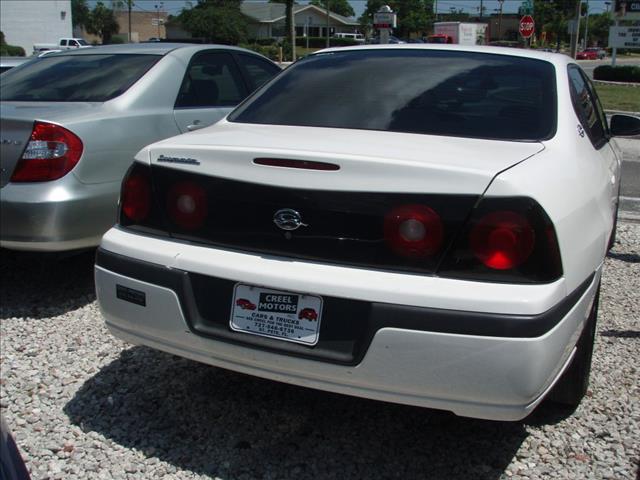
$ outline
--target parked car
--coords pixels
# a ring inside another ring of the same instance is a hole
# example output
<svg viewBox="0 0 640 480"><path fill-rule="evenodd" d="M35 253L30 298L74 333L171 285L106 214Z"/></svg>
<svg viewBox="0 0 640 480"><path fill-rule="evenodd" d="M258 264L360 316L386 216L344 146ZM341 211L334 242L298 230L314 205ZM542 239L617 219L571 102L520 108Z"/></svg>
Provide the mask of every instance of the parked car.
<svg viewBox="0 0 640 480"><path fill-rule="evenodd" d="M590 47L585 49L585 52L595 52L597 59L604 59L606 56L606 52L604 49L597 47Z"/></svg>
<svg viewBox="0 0 640 480"><path fill-rule="evenodd" d="M136 152L149 143L209 125L219 120L248 95L281 70L277 65L264 57L246 50L228 46L150 43L109 46L47 54L35 62L2 75L0 97L1 157L0 246L20 250L62 251L97 246L102 235L116 220L118 195L121 181Z"/></svg>
<svg viewBox="0 0 640 480"><path fill-rule="evenodd" d="M0 57L0 74L1 74L32 59L31 57L23 57L13 56L11 57Z"/></svg>
<svg viewBox="0 0 640 480"><path fill-rule="evenodd" d="M576 57L576 59L581 60L596 60L598 59L598 55L597 51L589 49L577 52Z"/></svg>
<svg viewBox="0 0 640 480"><path fill-rule="evenodd" d="M118 225L105 234L97 253L95 271L97 297L108 328L117 337L213 365L271 379L368 398L453 411L459 415L498 420L518 420L528 415L545 397L576 407L588 386L603 260L614 237L621 160L612 135L640 132L640 119L613 115L610 128L588 77L570 57L521 49L432 45L324 49L294 64L217 125L148 146L138 154L123 183ZM258 306L250 315L233 302L241 297Z"/></svg>

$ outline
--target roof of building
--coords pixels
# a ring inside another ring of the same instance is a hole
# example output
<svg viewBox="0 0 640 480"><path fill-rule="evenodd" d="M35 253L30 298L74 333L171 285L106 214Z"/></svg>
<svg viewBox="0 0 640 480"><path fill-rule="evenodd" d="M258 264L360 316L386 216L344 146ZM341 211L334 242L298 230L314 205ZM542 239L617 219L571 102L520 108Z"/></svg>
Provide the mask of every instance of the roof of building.
<svg viewBox="0 0 640 480"><path fill-rule="evenodd" d="M255 3L243 2L241 5L241 10L243 14L256 20L260 23L272 23L281 20L285 18L285 4L281 3ZM331 12L330 17L339 22L348 25L359 25L356 20ZM294 5L294 14L309 9L316 10L320 13L325 14L325 10L314 5L309 4L307 5Z"/></svg>

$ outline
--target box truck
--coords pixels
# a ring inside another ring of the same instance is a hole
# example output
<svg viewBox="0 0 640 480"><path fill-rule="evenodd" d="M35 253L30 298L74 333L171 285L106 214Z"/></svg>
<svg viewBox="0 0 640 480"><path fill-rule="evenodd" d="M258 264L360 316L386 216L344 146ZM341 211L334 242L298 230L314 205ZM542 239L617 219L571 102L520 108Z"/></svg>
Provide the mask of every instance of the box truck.
<svg viewBox="0 0 640 480"><path fill-rule="evenodd" d="M427 37L427 43L442 43L466 45L481 45L486 43L486 36L487 24L481 23L445 22L436 22L434 25L434 34Z"/></svg>

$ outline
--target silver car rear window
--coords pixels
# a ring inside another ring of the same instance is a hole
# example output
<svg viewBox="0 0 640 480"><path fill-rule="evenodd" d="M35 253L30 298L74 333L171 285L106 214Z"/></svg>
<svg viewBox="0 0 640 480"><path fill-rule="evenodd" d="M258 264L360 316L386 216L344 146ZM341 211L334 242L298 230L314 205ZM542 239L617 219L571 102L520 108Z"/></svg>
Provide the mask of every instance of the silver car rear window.
<svg viewBox="0 0 640 480"><path fill-rule="evenodd" d="M555 67L547 61L513 56L461 51L416 49L376 49L321 53L310 56L291 66L272 83L228 116L232 122L374 130L503 140L536 141L553 137L556 129L556 92Z"/></svg>
<svg viewBox="0 0 640 480"><path fill-rule="evenodd" d="M162 56L156 55L119 54L93 54L91 55L77 55L45 57L6 74L2 76L0 94L0 100L5 101L92 102L103 102L121 95L153 66Z"/></svg>

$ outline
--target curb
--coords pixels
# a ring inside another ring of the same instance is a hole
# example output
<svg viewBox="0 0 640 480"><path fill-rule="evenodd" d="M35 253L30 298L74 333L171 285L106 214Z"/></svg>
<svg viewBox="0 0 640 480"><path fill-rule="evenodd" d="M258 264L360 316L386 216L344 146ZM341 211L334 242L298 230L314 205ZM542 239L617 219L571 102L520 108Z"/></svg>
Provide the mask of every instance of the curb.
<svg viewBox="0 0 640 480"><path fill-rule="evenodd" d="M640 112L629 111L609 110L604 110L605 115L612 115L617 114L635 116L640 116Z"/></svg>
<svg viewBox="0 0 640 480"><path fill-rule="evenodd" d="M619 82L613 81L599 80L593 79L592 81L597 84L611 85L618 86L623 86L636 88L640 88L640 83L636 82Z"/></svg>

